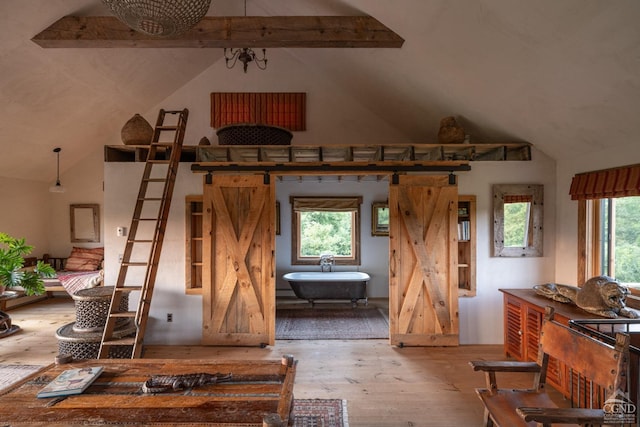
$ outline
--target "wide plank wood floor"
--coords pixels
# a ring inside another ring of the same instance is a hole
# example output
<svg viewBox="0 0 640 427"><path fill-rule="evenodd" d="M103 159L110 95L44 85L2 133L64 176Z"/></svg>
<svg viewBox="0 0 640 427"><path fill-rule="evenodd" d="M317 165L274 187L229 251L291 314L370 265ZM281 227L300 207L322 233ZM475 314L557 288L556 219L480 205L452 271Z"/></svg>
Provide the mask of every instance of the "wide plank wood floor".
<svg viewBox="0 0 640 427"><path fill-rule="evenodd" d="M401 348L390 346L386 340L327 340L323 341L277 341L275 346L265 348L152 345L145 347L144 358L262 360L279 360L283 354L292 354L299 361L294 392L295 398L339 398L348 400L349 426L354 427L375 427L464 426L481 425L483 408L473 389L484 386L484 375L472 371L468 364L471 359L504 359L502 346L494 345L424 348L407 347ZM21 332L0 340L0 364L51 364L58 352L55 332L59 327L76 320L73 299L56 297L8 311L14 322L22 328ZM503 384L515 387L530 386L532 380L519 374Z"/></svg>

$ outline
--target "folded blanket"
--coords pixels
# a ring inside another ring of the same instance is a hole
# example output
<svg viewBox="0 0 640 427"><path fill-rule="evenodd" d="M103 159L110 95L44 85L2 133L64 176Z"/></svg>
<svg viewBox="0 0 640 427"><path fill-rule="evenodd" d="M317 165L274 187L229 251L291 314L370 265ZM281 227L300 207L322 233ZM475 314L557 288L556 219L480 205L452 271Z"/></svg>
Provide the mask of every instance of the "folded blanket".
<svg viewBox="0 0 640 427"><path fill-rule="evenodd" d="M92 288L101 284L104 277L104 270L96 270L94 271L62 271L56 272L57 276L53 278L44 279L45 287L50 286L58 286L62 285L69 294L72 295L79 290Z"/></svg>

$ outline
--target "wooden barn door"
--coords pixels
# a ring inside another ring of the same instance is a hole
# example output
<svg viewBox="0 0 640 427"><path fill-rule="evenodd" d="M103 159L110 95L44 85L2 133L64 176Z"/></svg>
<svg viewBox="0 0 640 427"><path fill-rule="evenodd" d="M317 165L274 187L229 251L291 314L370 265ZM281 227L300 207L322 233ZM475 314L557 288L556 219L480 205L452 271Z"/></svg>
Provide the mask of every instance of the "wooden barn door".
<svg viewBox="0 0 640 427"><path fill-rule="evenodd" d="M275 341L275 218L275 184L264 184L262 175L243 175L223 176L213 175L213 184L205 184L203 194L203 344L214 345L273 345Z"/></svg>
<svg viewBox="0 0 640 427"><path fill-rule="evenodd" d="M399 183L390 185L389 197L390 217L390 341L392 345L407 346L452 346L459 345L457 247L457 185L449 185L447 176L404 176L399 176Z"/></svg>

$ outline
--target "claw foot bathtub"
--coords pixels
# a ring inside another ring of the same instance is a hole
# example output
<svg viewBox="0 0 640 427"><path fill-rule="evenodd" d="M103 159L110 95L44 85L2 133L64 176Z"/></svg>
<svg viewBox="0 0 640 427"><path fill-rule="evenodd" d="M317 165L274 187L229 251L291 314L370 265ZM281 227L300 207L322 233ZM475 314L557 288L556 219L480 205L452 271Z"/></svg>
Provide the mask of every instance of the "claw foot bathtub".
<svg viewBox="0 0 640 427"><path fill-rule="evenodd" d="M359 299L365 299L365 305L369 304L366 293L366 286L371 277L365 272L291 272L283 275L283 279L288 281L297 298L308 300L313 307L315 300L334 299L349 299L355 308Z"/></svg>

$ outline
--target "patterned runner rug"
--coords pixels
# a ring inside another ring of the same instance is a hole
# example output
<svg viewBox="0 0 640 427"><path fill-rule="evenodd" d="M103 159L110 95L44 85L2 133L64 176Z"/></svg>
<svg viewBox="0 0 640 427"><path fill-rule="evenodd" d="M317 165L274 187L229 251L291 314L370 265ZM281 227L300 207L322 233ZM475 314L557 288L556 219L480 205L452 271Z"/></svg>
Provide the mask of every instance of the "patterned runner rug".
<svg viewBox="0 0 640 427"><path fill-rule="evenodd" d="M292 417L294 420L294 427L348 427L347 405L346 400L336 399L294 399L293 406ZM0 392L18 381L39 370L43 366L33 365L0 365Z"/></svg>
<svg viewBox="0 0 640 427"><path fill-rule="evenodd" d="M276 339L287 340L340 339L385 339L389 337L389 325L387 320L378 308L349 308L304 308L276 309Z"/></svg>

